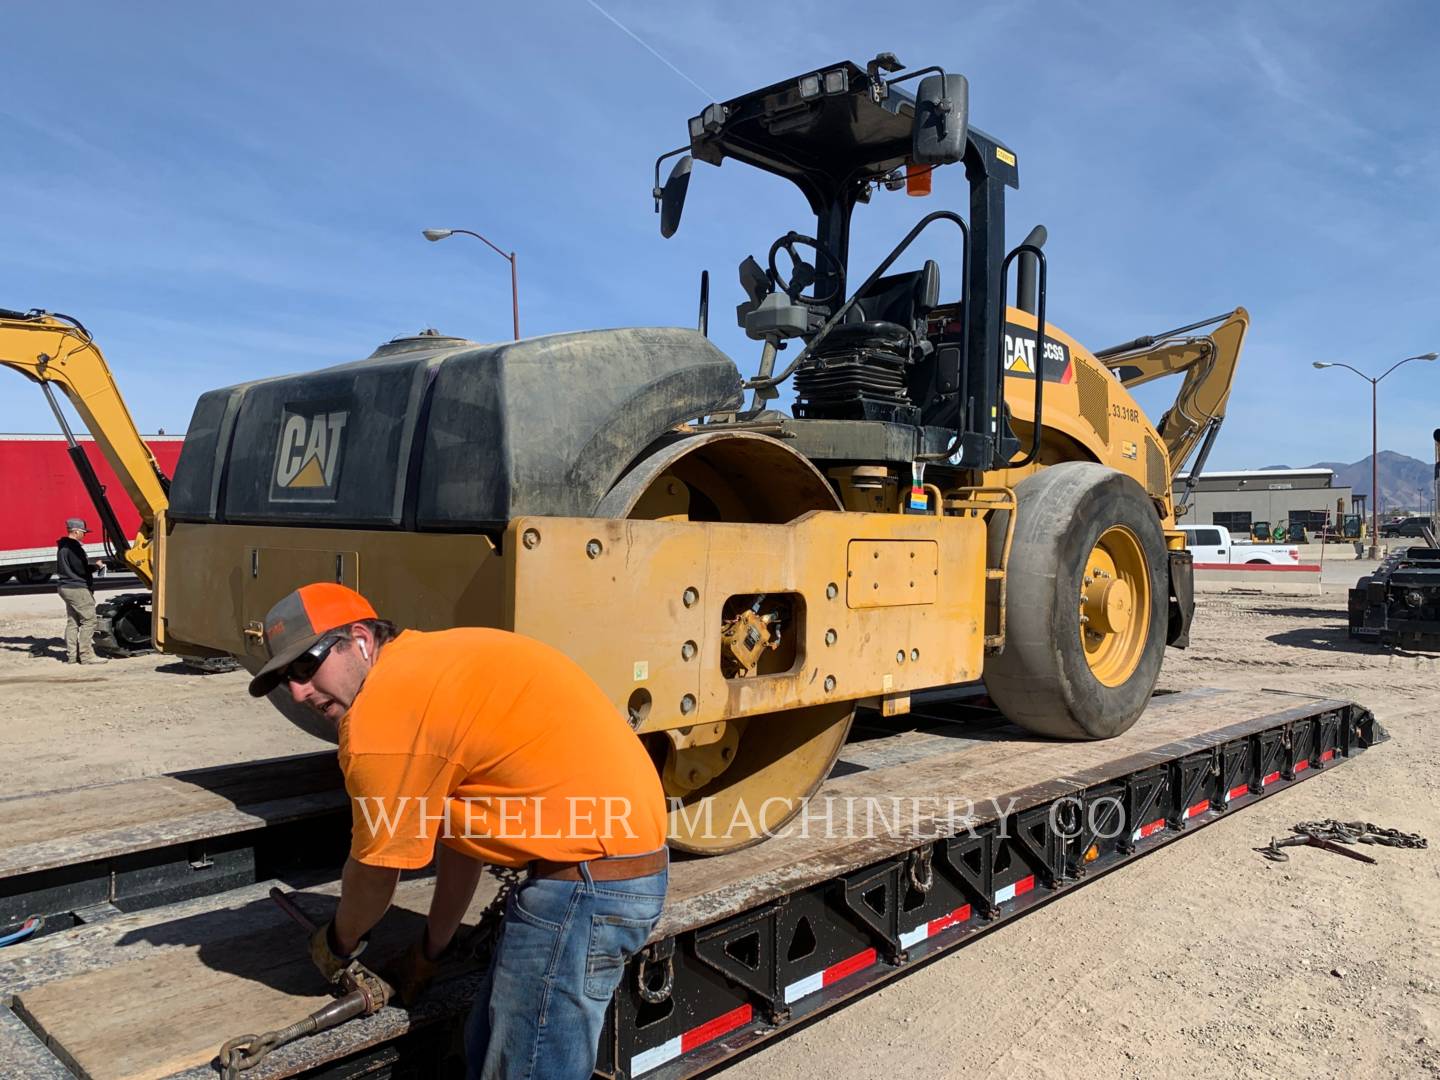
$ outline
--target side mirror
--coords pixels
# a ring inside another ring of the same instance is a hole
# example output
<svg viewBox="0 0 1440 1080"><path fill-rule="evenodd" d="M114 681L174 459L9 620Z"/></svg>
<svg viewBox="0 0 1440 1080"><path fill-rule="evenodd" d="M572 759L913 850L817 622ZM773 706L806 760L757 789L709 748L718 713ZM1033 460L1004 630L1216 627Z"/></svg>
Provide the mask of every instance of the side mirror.
<svg viewBox="0 0 1440 1080"><path fill-rule="evenodd" d="M669 239L677 230L679 225L693 165L693 158L687 154L678 161L672 170L663 188L661 196L661 216L660 229L662 237Z"/></svg>
<svg viewBox="0 0 1440 1080"><path fill-rule="evenodd" d="M958 163L963 159L968 131L968 82L962 74L927 76L920 81L916 95L912 155L914 161L919 164L942 165Z"/></svg>

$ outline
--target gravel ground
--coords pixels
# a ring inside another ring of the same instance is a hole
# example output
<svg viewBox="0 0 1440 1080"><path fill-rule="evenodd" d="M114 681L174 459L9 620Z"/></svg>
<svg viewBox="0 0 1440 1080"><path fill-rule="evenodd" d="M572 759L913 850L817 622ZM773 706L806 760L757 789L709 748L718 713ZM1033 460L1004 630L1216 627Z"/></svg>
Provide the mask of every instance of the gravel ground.
<svg viewBox="0 0 1440 1080"><path fill-rule="evenodd" d="M1440 655L1355 645L1345 636L1344 585L1325 585L1323 593L1283 596L1232 592L1203 594L1191 649L1169 654L1161 687L1264 687L1349 697L1373 709L1393 741L1106 877L732 1066L726 1076L775 1080L817 1076L1136 1078L1145 1077L1440 1076L1440 728ZM0 590L0 681L9 751L0 762L0 793L13 794L315 749L325 745L245 695L245 673L197 676L167 657L137 657L89 670L60 663L63 609L53 592ZM1437 845L1426 851L1372 849L1380 864L1369 866L1318 850L1299 849L1286 865L1269 863L1250 851L1301 819L1362 819L1430 836ZM1340 573L1346 582L1362 563Z"/></svg>

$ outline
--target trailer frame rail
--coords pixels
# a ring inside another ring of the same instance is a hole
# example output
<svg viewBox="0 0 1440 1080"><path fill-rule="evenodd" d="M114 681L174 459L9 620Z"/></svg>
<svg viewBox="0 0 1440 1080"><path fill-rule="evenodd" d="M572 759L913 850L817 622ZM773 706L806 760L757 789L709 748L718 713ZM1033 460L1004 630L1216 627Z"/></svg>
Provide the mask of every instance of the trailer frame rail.
<svg viewBox="0 0 1440 1080"><path fill-rule="evenodd" d="M1367 709L1349 703L1309 715L1303 706L1268 718L1273 724L1097 783L1081 775L1049 781L1016 801L1011 812L967 820L952 835L925 837L904 851L717 922L653 942L631 963L606 1025L597 1072L617 1080L675 1080L702 1074L1028 913L1105 874L1335 765L1388 737Z"/></svg>

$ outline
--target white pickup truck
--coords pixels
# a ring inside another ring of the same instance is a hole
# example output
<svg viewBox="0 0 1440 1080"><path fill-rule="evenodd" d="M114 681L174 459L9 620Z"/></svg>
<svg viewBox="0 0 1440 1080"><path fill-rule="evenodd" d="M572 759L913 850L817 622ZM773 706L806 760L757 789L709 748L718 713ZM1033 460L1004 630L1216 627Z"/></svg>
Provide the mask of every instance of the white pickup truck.
<svg viewBox="0 0 1440 1080"><path fill-rule="evenodd" d="M1290 566L1300 565L1299 547L1276 544L1263 544L1247 542L1235 542L1228 531L1218 526L1181 524L1176 527L1184 533L1195 564L1260 564Z"/></svg>

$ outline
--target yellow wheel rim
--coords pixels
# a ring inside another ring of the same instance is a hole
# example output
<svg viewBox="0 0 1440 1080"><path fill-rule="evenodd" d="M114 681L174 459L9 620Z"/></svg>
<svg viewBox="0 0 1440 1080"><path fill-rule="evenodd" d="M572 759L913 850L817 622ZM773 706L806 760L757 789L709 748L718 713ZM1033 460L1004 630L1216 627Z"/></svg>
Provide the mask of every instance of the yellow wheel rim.
<svg viewBox="0 0 1440 1080"><path fill-rule="evenodd" d="M1079 599L1081 641L1091 672L1100 683L1111 687L1123 685L1137 670L1149 636L1151 603L1149 570L1139 538L1127 527L1116 525L1102 533L1089 555L1082 574Z"/></svg>

